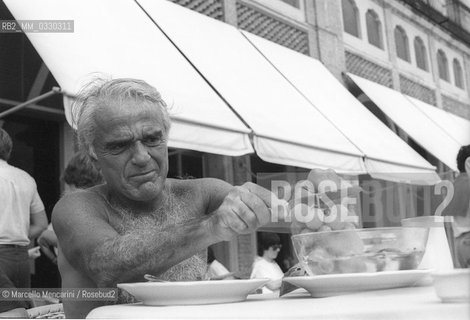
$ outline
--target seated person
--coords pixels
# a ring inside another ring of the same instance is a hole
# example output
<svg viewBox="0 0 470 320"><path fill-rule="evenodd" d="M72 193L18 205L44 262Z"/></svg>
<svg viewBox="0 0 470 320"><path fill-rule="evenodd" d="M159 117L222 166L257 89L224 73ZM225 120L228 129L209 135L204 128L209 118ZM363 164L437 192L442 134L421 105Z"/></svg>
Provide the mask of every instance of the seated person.
<svg viewBox="0 0 470 320"><path fill-rule="evenodd" d="M63 176L63 180L65 183L65 192L70 192L75 191L78 189L86 189L102 183L103 183L103 178L100 172L93 165L86 153L82 152L77 152L70 160L67 166L64 171Z"/></svg>
<svg viewBox="0 0 470 320"><path fill-rule="evenodd" d="M233 277L233 273L229 272L228 270L223 264L216 260L213 250L210 246L208 249L207 256L207 260L208 266L207 268L206 279L213 280L223 280L221 279L231 280L236 279Z"/></svg>
<svg viewBox="0 0 470 320"><path fill-rule="evenodd" d="M59 243L58 265L62 278L62 288L113 288L119 283L144 281L144 274L150 274L165 280L194 280L204 277L207 266L206 251L208 246L221 241L227 241L240 234L250 233L272 220L270 208L278 205L280 200L271 192L253 183L235 187L221 180L208 178L184 180L167 179L168 167L168 141L170 129L170 118L165 104L157 90L144 81L132 79L117 79L105 81L96 81L85 87L78 96L73 107L79 145L101 172L105 183L88 189L66 194L55 206L52 219ZM75 301L64 301L64 310L67 318L84 318L91 309L104 305L103 301Z"/></svg>
<svg viewBox="0 0 470 320"><path fill-rule="evenodd" d="M103 179L99 171L95 168L86 154L82 152L77 152L70 160L63 174L63 180L65 183L65 193L72 192L79 189L86 189L96 185L102 183ZM51 222L48 227L41 235L38 239L38 243L40 246L43 253L55 264L57 264L57 248L58 244L57 237L54 231Z"/></svg>
<svg viewBox="0 0 470 320"><path fill-rule="evenodd" d="M271 280L262 289L262 293L271 293L273 292L278 293L282 282L283 272L275 260L277 257L281 249L280 238L276 233L270 233L265 232L259 233L258 250L258 256L255 260L250 278L267 278Z"/></svg>

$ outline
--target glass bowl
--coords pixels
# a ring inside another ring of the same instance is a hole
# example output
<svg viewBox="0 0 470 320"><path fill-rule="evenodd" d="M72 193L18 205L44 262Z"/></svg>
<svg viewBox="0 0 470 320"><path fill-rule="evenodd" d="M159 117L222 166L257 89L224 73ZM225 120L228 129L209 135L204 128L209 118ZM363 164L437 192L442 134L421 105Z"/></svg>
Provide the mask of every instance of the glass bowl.
<svg viewBox="0 0 470 320"><path fill-rule="evenodd" d="M350 273L392 271L417 269L424 254L430 228L420 227L391 227L384 228L353 229L321 232L303 233L291 237L297 258L310 276L317 275Z"/></svg>

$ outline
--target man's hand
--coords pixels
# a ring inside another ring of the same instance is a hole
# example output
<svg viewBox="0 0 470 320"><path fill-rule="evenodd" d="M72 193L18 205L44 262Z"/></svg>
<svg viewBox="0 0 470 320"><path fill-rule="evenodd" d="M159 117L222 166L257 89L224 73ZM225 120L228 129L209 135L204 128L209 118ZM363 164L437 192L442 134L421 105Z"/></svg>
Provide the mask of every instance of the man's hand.
<svg viewBox="0 0 470 320"><path fill-rule="evenodd" d="M46 256L55 264L57 264L57 258L53 251L50 250L50 246L52 246L56 248L58 247L58 241L56 236L53 230L46 229L41 235L38 239L37 241L40 246L41 250L44 254Z"/></svg>
<svg viewBox="0 0 470 320"><path fill-rule="evenodd" d="M215 235L222 241L230 240L234 236L238 234L247 234L253 232L259 227L273 221L273 214L278 214L270 209L282 203L283 200L278 199L272 192L262 187L250 182L242 186L234 187L228 194L218 209L213 213L211 217L213 224Z"/></svg>
<svg viewBox="0 0 470 320"><path fill-rule="evenodd" d="M40 247L38 246L30 249L28 249L28 257L31 259L35 259L41 256L40 249Z"/></svg>
<svg viewBox="0 0 470 320"><path fill-rule="evenodd" d="M53 246L57 248L58 244L57 236L55 234L53 230L45 230L39 237L37 241L40 246L48 247L49 246Z"/></svg>

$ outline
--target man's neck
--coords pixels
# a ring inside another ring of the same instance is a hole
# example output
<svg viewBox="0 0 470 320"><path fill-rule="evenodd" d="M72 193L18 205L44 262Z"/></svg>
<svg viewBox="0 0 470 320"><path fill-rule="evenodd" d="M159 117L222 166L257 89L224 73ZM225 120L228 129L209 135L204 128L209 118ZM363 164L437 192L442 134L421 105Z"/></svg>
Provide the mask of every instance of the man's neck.
<svg viewBox="0 0 470 320"><path fill-rule="evenodd" d="M106 198L107 198L110 205L115 209L119 211L123 211L122 210L133 213L146 214L151 214L162 208L168 201L170 194L169 186L165 185L165 187L159 195L155 198L148 201L138 201L123 197L123 196L115 194L109 190L108 190Z"/></svg>

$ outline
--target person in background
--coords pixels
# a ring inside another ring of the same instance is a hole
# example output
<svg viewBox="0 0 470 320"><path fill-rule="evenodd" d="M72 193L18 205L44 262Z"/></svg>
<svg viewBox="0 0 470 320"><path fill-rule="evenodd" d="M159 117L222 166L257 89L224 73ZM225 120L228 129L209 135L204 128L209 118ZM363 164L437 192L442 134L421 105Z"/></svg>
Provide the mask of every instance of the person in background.
<svg viewBox="0 0 470 320"><path fill-rule="evenodd" d="M79 151L71 158L67 166L64 171L63 178L65 185L65 192L70 192L75 191L78 189L86 189L97 185L103 183L103 178L100 172L95 167L90 160L86 153Z"/></svg>
<svg viewBox="0 0 470 320"><path fill-rule="evenodd" d="M235 279L233 275L223 264L216 260L212 247L208 247L207 261L208 265L207 268L206 279L213 280L220 280L224 279L231 280Z"/></svg>
<svg viewBox="0 0 470 320"><path fill-rule="evenodd" d="M4 130L0 128L0 239L0 269L3 270L3 275L7 277L16 288L30 288L31 283L30 274L28 247L31 241L38 237L47 227L47 217L45 211L44 205L38 193L35 180L26 172L8 164L13 145L12 141L8 133ZM31 252L31 258L36 258L38 250L35 247Z"/></svg>
<svg viewBox="0 0 470 320"><path fill-rule="evenodd" d="M264 232L258 234L258 255L253 264L252 272L250 278L267 278L271 280L262 289L262 293L278 293L281 286L282 278L284 274L275 260L277 257L282 247L280 243L280 237L275 233L270 233Z"/></svg>
<svg viewBox="0 0 470 320"><path fill-rule="evenodd" d="M454 220L453 229L455 240L455 251L460 268L470 268L470 145L462 147L459 151L457 157L457 165L460 172L453 183L454 187L454 194L448 206L444 209L443 214L445 216L453 216Z"/></svg>
<svg viewBox="0 0 470 320"><path fill-rule="evenodd" d="M0 300L0 318L2 317L1 313L15 309L27 309L29 306L27 302L23 300ZM4 271L0 268L0 288L10 289L14 289L16 288Z"/></svg>
<svg viewBox="0 0 470 320"><path fill-rule="evenodd" d="M102 183L103 179L99 171L95 168L86 154L82 152L78 152L73 155L64 171L62 179L65 183L65 187L64 194L75 191L79 189L86 189ZM48 227L41 235L38 239L38 243L40 246L43 253L55 264L57 264L57 253L58 241L51 222Z"/></svg>

